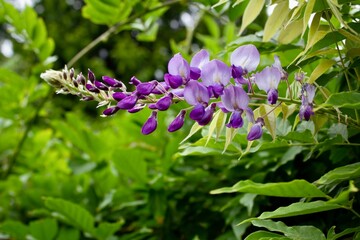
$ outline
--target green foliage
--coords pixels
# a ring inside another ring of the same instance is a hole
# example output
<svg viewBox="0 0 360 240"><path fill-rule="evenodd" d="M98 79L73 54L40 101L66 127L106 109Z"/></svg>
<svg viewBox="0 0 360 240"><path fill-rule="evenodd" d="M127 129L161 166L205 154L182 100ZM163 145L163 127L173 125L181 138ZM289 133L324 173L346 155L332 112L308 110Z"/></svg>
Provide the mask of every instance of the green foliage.
<svg viewBox="0 0 360 240"><path fill-rule="evenodd" d="M13 43L14 56L0 56L0 239L76 240L85 239L238 239L312 239L356 239L360 237L359 218L360 166L358 162L359 150L359 94L360 32L358 0L299 1L290 10L289 1L246 1L238 0L202 1L139 1L87 0L80 6L74 1L37 1L35 6L20 10L6 1L0 0L1 45L5 39ZM87 68L92 68L98 80L103 75L115 76L126 83L131 76L136 75L143 81L159 78L167 69L167 63L173 54L179 52L188 60L198 48L206 48L211 55L228 63L230 54L235 48L248 43L255 44L261 54L260 69L273 63L274 54L279 56L283 67L288 73L288 82L282 82L279 88L279 106L264 104L267 95L250 93L255 117L263 116L265 121L263 137L255 141L247 141L246 135L252 124L246 121L241 129L230 129L223 126L229 120L221 110L216 112L209 127L186 123L180 131L171 134L166 131L168 124L184 106L177 103L172 110L159 113L158 131L148 136L141 135L140 128L151 112L144 110L136 114L120 113L110 118L97 118L101 113L92 102L80 102L70 96L52 95L52 91L38 76L47 68L61 69L68 62L85 75ZM295 74L306 73L302 83L314 83L317 87L314 103L314 114L309 122L301 121L297 115L300 104L301 85L295 79ZM187 16L191 19L191 26L184 23ZM268 6L276 8L267 16Z"/></svg>

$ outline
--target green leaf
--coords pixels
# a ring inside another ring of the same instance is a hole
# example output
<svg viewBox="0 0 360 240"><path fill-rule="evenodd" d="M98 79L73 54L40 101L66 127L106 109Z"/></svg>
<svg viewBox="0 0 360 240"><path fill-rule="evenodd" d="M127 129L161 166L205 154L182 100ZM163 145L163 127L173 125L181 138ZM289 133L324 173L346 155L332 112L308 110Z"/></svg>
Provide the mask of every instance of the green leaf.
<svg viewBox="0 0 360 240"><path fill-rule="evenodd" d="M229 145L230 145L238 130L237 128L230 128L226 127L225 139L225 143L223 153L225 152Z"/></svg>
<svg viewBox="0 0 360 240"><path fill-rule="evenodd" d="M94 235L98 237L100 239L107 239L112 236L115 232L119 230L122 225L123 225L125 221L122 218L121 221L119 221L115 223L102 222L95 230L95 231Z"/></svg>
<svg viewBox="0 0 360 240"><path fill-rule="evenodd" d="M195 122L190 130L189 134L179 143L182 144L197 132L204 126L199 125L197 122Z"/></svg>
<svg viewBox="0 0 360 240"><path fill-rule="evenodd" d="M26 235L28 234L29 230L27 226L20 222L18 221L8 220L0 224L0 231L10 235L12 238L17 239L26 239Z"/></svg>
<svg viewBox="0 0 360 240"><path fill-rule="evenodd" d="M79 205L62 199L53 198L47 197L49 198L45 198L45 206L50 209L56 212L61 216L70 224L86 232L91 233L93 232L94 228L94 219L92 215L85 209L83 208Z"/></svg>
<svg viewBox="0 0 360 240"><path fill-rule="evenodd" d="M239 33L240 36L243 31L244 31L246 27L252 23L260 13L263 8L264 4L265 4L265 0L258 0L256 1L249 1L249 2L244 12L244 14L242 18L242 24Z"/></svg>
<svg viewBox="0 0 360 240"><path fill-rule="evenodd" d="M273 211L269 212L264 212L257 218L262 219L279 218L303 215L320 212L332 210L341 208L342 206L340 205L318 200L320 201L308 202L297 202L285 207L280 207L277 209Z"/></svg>
<svg viewBox="0 0 360 240"><path fill-rule="evenodd" d="M283 197L327 197L327 195L320 190L314 185L304 180L294 180L290 182L268 183L264 183L266 184L252 182L251 180L244 180L240 181L231 187L227 187L213 190L209 193L213 194L217 194L228 193L240 192L253 193L261 195Z"/></svg>
<svg viewBox="0 0 360 240"><path fill-rule="evenodd" d="M54 239L58 231L58 227L57 222L55 219L43 219L39 220L30 222L29 227L30 233L35 239L40 240L49 240Z"/></svg>
<svg viewBox="0 0 360 240"><path fill-rule="evenodd" d="M308 82L309 84L313 84L316 80L318 78L323 74L331 67L335 64L336 64L336 61L329 59L323 59L325 60L321 60L317 67L314 69L309 78Z"/></svg>
<svg viewBox="0 0 360 240"><path fill-rule="evenodd" d="M226 119L226 115L223 111L219 109L214 115L214 116L209 126L208 134L206 144L205 142L205 146L207 145L212 136L215 130L216 134L216 138L217 140L219 136L222 129L223 129Z"/></svg>
<svg viewBox="0 0 360 240"><path fill-rule="evenodd" d="M341 135L344 140L347 141L348 141L348 132L347 125L340 123L336 123L332 124L328 131L328 134L332 137L336 137L336 135Z"/></svg>
<svg viewBox="0 0 360 240"><path fill-rule="evenodd" d="M262 104L259 108L254 111L255 117L264 116L263 118L265 123L265 128L269 131L274 141L276 137L276 118L275 111L271 111L273 110L273 107L270 106L265 104Z"/></svg>
<svg viewBox="0 0 360 240"><path fill-rule="evenodd" d="M353 163L355 164L346 165L335 169L330 171L324 175L319 179L316 182L316 184L327 185L349 180L354 179L356 179L360 177L360 163Z"/></svg>
<svg viewBox="0 0 360 240"><path fill-rule="evenodd" d="M287 140L299 142L304 143L311 143L315 142L314 138L310 130L306 129L305 131L301 132L294 131L290 132L285 136L281 137L282 138Z"/></svg>
<svg viewBox="0 0 360 240"><path fill-rule="evenodd" d="M261 230L262 231L259 231L252 233L245 238L245 240L281 240L291 240L291 239L278 234Z"/></svg>
<svg viewBox="0 0 360 240"><path fill-rule="evenodd" d="M286 1L281 1L283 2L278 3L275 8L273 12L268 19L265 25L264 30L263 41L265 42L269 41L280 28L287 16L290 11L288 7L288 2Z"/></svg>
<svg viewBox="0 0 360 240"><path fill-rule="evenodd" d="M358 92L342 92L340 93L336 93L332 94L322 106L337 107L341 108L360 109L360 93Z"/></svg>
<svg viewBox="0 0 360 240"><path fill-rule="evenodd" d="M318 229L312 226L298 226L290 227L286 226L283 222L276 222L269 220L253 220L252 223L255 226L259 227L263 227L271 231L280 232L291 239L306 240L326 240L325 235Z"/></svg>
<svg viewBox="0 0 360 240"><path fill-rule="evenodd" d="M360 227L355 227L353 228L348 228L341 232L330 237L328 237L328 240L335 240L339 238L347 235L350 234L358 232L360 232ZM356 240L355 237L354 239Z"/></svg>
<svg viewBox="0 0 360 240"><path fill-rule="evenodd" d="M312 12L315 4L316 0L309 0L306 5L306 6L303 19L303 25L302 32L301 36L303 36L307 28L308 23Z"/></svg>
<svg viewBox="0 0 360 240"><path fill-rule="evenodd" d="M147 42L152 42L156 40L159 27L159 24L155 22L156 23L153 23L151 27L145 31L143 32L141 32L136 36L137 40Z"/></svg>
<svg viewBox="0 0 360 240"><path fill-rule="evenodd" d="M146 184L148 180L147 177L147 164L145 160L145 155L144 151L139 150L135 149L126 149L128 150L123 149L122 151L115 151L113 157L113 161L115 165L117 170L121 173L131 178L132 180L137 181L141 183ZM126 155L122 154L126 151Z"/></svg>
<svg viewBox="0 0 360 240"><path fill-rule="evenodd" d="M80 238L80 231L78 229L68 228L62 227L59 232L57 237L56 240L79 240Z"/></svg>

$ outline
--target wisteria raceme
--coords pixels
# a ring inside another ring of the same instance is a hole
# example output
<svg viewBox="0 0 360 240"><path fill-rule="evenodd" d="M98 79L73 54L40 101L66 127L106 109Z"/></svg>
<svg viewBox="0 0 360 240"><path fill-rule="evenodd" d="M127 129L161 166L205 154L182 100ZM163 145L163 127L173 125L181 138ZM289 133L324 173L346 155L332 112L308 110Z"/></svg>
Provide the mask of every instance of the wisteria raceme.
<svg viewBox="0 0 360 240"><path fill-rule="evenodd" d="M144 123L141 132L146 135L155 131L157 127L158 112L166 111L179 102L185 102L190 106L180 111L167 128L170 133L182 128L185 121L186 113L189 112L189 118L203 126L211 123L214 113L219 109L228 115L227 127L236 129L243 127L245 121L242 116L247 115L247 122L253 124L246 138L251 141L261 138L263 131L265 114L254 121L253 109L249 107L254 103L258 103L259 99L252 98L255 93L255 88L266 92L268 103L273 104L277 103L279 98L277 89L281 79L287 79L288 75L281 65L280 59L276 56L274 58L275 62L272 66L268 66L256 72L260 62L260 53L254 45L248 44L237 48L230 55L230 65L217 59L210 59L210 53L204 49L196 53L189 63L180 53L175 54L168 63L168 72L164 76L163 81L153 80L145 82L133 76L127 84L109 76L102 76L99 80L89 68L86 75L79 73L76 77L73 69L68 70L66 66L62 71L49 70L41 74L41 78L56 89L57 93L78 95L84 102L93 100L99 102L99 106L107 106L101 115L105 117L114 115L121 110L125 110L130 113L135 113L147 108L152 110L149 118ZM301 105L299 113L300 119L309 120L314 113L313 109L315 92L315 86L301 82L305 76L295 75L296 80L302 85Z"/></svg>

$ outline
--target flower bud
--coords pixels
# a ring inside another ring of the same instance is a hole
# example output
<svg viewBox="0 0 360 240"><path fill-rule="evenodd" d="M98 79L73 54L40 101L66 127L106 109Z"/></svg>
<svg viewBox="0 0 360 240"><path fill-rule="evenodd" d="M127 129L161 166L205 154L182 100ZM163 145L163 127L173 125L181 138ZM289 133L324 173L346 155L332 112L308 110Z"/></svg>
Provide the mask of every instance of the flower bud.
<svg viewBox="0 0 360 240"><path fill-rule="evenodd" d="M129 95L131 96L127 96L117 103L117 105L119 108L120 109L124 109L128 110L133 108L136 105L138 98L136 95Z"/></svg>
<svg viewBox="0 0 360 240"><path fill-rule="evenodd" d="M167 73L164 75L164 79L167 84L172 88L175 89L179 87L183 84L183 80L181 76L176 75L172 75Z"/></svg>
<svg viewBox="0 0 360 240"><path fill-rule="evenodd" d="M150 82L141 83L137 85L136 86L136 90L139 95L146 96L150 94L156 86L157 85L157 81L152 81Z"/></svg>
<svg viewBox="0 0 360 240"><path fill-rule="evenodd" d="M167 110L170 106L172 102L173 95L171 93L159 99L155 105L158 110L163 111Z"/></svg>
<svg viewBox="0 0 360 240"><path fill-rule="evenodd" d="M106 90L104 91L108 90L108 87L103 83L99 81L95 80L94 83L95 87L99 89L100 90Z"/></svg>
<svg viewBox="0 0 360 240"><path fill-rule="evenodd" d="M92 82L94 82L96 79L94 74L89 68L88 71L88 79Z"/></svg>
<svg viewBox="0 0 360 240"><path fill-rule="evenodd" d="M103 111L103 115L108 116L115 114L119 109L117 106L112 106L114 107L110 107L106 109Z"/></svg>
<svg viewBox="0 0 360 240"><path fill-rule="evenodd" d="M256 122L251 128L247 136L247 140L252 141L261 138L261 137L263 133L262 128L264 125L264 119L262 118L258 118L256 121Z"/></svg>
<svg viewBox="0 0 360 240"><path fill-rule="evenodd" d="M198 121L197 121L199 125L202 125L203 126L208 124L212 119L212 117L215 111L216 105L216 103L213 103L205 109L205 112L202 118Z"/></svg>
<svg viewBox="0 0 360 240"><path fill-rule="evenodd" d="M111 87L116 87L114 88L121 87L123 86L123 83L122 82L108 76L103 76L102 79L105 84Z"/></svg>
<svg viewBox="0 0 360 240"><path fill-rule="evenodd" d="M98 93L100 92L98 88L97 88L93 85L89 83L88 83L85 85L87 90L91 92Z"/></svg>
<svg viewBox="0 0 360 240"><path fill-rule="evenodd" d="M200 103L196 105L195 105L194 109L191 111L189 116L192 120L197 121L201 120L203 117L205 113L205 108L202 103L201 105Z"/></svg>
<svg viewBox="0 0 360 240"><path fill-rule="evenodd" d="M277 102L278 96L278 91L275 89L271 88L268 92L267 94L268 98L268 103L273 104L275 104Z"/></svg>
<svg viewBox="0 0 360 240"><path fill-rule="evenodd" d="M143 133L141 134L147 135L151 133L156 130L157 126L157 112L155 111L153 111L149 118L147 120L144 124L141 131Z"/></svg>
<svg viewBox="0 0 360 240"><path fill-rule="evenodd" d="M177 116L170 124L168 128L169 133L170 132L173 132L178 130L184 125L184 121L186 112L185 110L181 110L181 111Z"/></svg>
<svg viewBox="0 0 360 240"><path fill-rule="evenodd" d="M123 99L128 96L128 95L122 92L116 92L114 93L113 93L112 97L117 101L121 101Z"/></svg>

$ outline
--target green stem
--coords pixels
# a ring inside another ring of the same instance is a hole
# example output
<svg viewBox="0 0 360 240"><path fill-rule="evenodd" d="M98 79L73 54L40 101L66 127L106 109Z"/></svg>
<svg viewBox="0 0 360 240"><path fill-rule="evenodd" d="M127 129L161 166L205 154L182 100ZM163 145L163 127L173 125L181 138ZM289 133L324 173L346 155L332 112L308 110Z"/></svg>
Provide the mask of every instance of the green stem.
<svg viewBox="0 0 360 240"><path fill-rule="evenodd" d="M69 68L73 66L76 62L86 54L98 44L109 37L110 35L114 33L121 27L131 22L147 13L149 13L171 5L180 2L180 0L173 0L164 3L161 5L150 9L146 9L143 11L130 17L124 21L123 22L119 22L110 27L110 28L95 39L86 46L80 51L69 61L67 65Z"/></svg>

